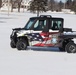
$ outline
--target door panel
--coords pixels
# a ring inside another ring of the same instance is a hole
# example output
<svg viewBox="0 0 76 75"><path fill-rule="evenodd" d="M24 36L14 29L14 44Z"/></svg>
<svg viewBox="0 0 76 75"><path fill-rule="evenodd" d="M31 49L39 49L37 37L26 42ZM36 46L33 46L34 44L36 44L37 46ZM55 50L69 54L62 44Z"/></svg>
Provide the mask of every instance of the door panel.
<svg viewBox="0 0 76 75"><path fill-rule="evenodd" d="M33 27L33 31L32 29L33 33L32 31L30 35L31 39L30 37L31 43L31 45L34 46L43 46L44 40L44 36L45 38L43 31L46 25L47 20L43 19L39 20L37 20ZM45 34L46 36L46 33Z"/></svg>

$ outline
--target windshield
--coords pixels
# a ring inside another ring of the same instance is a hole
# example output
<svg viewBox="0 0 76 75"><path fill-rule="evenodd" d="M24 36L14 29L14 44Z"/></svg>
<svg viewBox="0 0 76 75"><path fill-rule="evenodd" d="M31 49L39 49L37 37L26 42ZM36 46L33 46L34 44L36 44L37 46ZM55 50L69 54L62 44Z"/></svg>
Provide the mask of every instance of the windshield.
<svg viewBox="0 0 76 75"><path fill-rule="evenodd" d="M24 29L29 30L33 23L34 23L35 19L30 19L24 28Z"/></svg>

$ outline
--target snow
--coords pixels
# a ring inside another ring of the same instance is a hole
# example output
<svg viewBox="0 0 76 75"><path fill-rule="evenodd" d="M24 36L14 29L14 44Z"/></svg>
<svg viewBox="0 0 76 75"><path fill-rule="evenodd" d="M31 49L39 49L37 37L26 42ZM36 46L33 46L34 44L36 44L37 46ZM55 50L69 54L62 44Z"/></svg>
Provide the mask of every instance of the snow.
<svg viewBox="0 0 76 75"><path fill-rule="evenodd" d="M41 51L34 49L36 50L31 50L29 49L25 51L19 51L16 49L12 49L10 46L10 35L12 31L12 28L15 28L24 27L29 18L33 16L36 16L36 14L33 14L28 12L22 13L18 13L16 12L10 13L9 17L7 12L0 12L0 35L1 33L0 37L1 41L0 39L0 75L76 75L76 54L69 54L66 52L52 51L52 49L48 50L49 51L45 51L41 50ZM65 22L64 23L65 27L73 28L73 30L76 30L76 15L68 14L58 13L54 13L48 12L46 13L41 13L43 16L43 14L48 15L52 15L54 17L60 17L64 18ZM54 48L53 50L55 50Z"/></svg>

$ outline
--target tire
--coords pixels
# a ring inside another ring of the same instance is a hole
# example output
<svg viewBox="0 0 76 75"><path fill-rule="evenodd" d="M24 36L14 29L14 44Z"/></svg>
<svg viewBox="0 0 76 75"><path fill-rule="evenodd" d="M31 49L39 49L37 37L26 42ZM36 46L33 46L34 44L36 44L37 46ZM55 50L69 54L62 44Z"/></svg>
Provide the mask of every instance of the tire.
<svg viewBox="0 0 76 75"><path fill-rule="evenodd" d="M15 43L12 39L10 43L11 48L16 48L16 47Z"/></svg>
<svg viewBox="0 0 76 75"><path fill-rule="evenodd" d="M16 48L19 50L26 50L27 46L27 44L26 40L22 39L23 40L19 40L16 45Z"/></svg>
<svg viewBox="0 0 76 75"><path fill-rule="evenodd" d="M73 43L75 42L70 42L65 46L65 50L68 52L66 53L76 53L76 44Z"/></svg>

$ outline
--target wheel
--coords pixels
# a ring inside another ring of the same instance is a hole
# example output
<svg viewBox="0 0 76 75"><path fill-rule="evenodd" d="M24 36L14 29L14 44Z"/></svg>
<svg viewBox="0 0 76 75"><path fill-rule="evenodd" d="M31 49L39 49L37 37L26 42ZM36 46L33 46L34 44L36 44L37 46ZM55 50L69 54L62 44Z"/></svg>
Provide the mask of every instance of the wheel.
<svg viewBox="0 0 76 75"><path fill-rule="evenodd" d="M11 39L10 45L12 48L16 48L15 42L12 40Z"/></svg>
<svg viewBox="0 0 76 75"><path fill-rule="evenodd" d="M73 43L75 42L70 42L65 46L65 50L69 53L75 53L76 51L76 44Z"/></svg>
<svg viewBox="0 0 76 75"><path fill-rule="evenodd" d="M16 45L16 48L19 50L26 50L27 46L27 44L26 40L22 39L23 40L19 40Z"/></svg>

